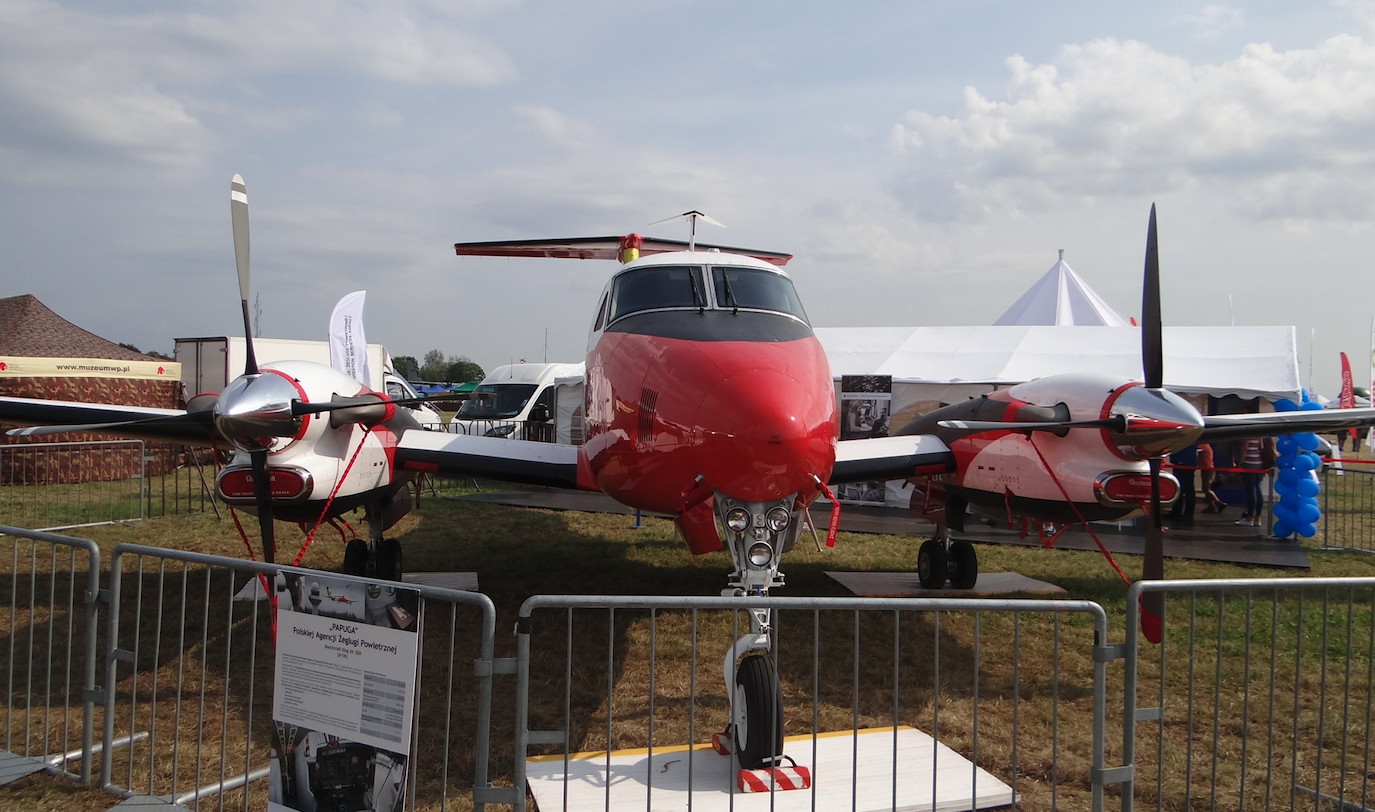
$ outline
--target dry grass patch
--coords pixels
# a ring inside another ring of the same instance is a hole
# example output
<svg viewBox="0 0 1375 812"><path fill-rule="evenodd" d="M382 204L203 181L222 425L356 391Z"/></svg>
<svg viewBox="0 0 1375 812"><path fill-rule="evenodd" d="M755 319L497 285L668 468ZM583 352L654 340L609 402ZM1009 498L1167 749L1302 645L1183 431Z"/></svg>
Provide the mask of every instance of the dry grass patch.
<svg viewBox="0 0 1375 812"><path fill-rule="evenodd" d="M1029 808L1088 808L1094 630L1086 617L998 613L789 612L778 617L780 669L788 735L903 724L923 729L1007 782L1015 780ZM161 793L218 778L222 744L226 774L242 772L246 748L254 767L267 762L273 657L267 613L227 599L249 577L149 558L125 560L120 644L137 658L117 671L115 734L158 727L158 745L122 749L115 759L115 778ZM696 612L686 611L542 611L533 616L531 728L567 729L575 750L640 747L657 746L702 742L725 725L730 705L720 658L747 621L733 612ZM496 657L515 657L514 624L522 601L534 594L714 595L724 586L730 563L724 551L694 559L664 521L649 519L644 530L630 530L628 516L550 512L425 498L418 509L388 534L404 542L407 570L474 570L497 609ZM1172 598L1164 683L1163 785L1170 803L1212 779L1211 753L1220 755L1219 783L1249 788L1226 797L1228 807L1251 807L1261 751L1249 742L1263 721L1279 732L1257 703L1269 690L1269 627L1252 613L1252 632L1236 632L1230 621L1245 618L1244 599L1231 597L1222 605L1222 666L1202 653L1219 638L1215 614ZM1323 785L1338 771L1349 784L1359 775L1351 742L1369 710L1364 641L1369 602L1304 604L1285 596L1278 611L1276 657L1290 672L1275 671L1277 694L1291 703L1298 684L1300 736L1327 743L1324 759L1346 751L1345 765L1325 761ZM435 808L447 782L450 808L468 808L474 760L477 612L431 606L425 618L417 787L420 808ZM50 597L71 588L67 561L15 554L0 546L0 567L19 573L17 589L0 580L0 636L0 660L10 672L28 650L25 624L31 619L41 653L50 634L63 643L73 607ZM1096 553L983 546L979 555L985 571L1015 571L1065 587L1073 598L1097 601L1109 614L1109 641L1122 640L1126 588ZM912 569L919 539L843 534L838 548L818 554L805 539L785 560L786 596L846 596L824 571ZM105 568L113 546L124 541L244 559L246 552L231 521L200 516L78 531L101 546ZM513 680L499 676L494 698L491 779L509 785L512 754ZM1375 575L1375 557L1312 550L1313 575ZM1170 560L1170 577L1266 577L1272 570ZM1111 766L1120 751L1122 667L1109 668L1107 732ZM306 555L303 565L330 570L343 557L340 536L326 527ZM1156 736L1150 723L1140 727L1137 755L1154 771ZM279 557L293 558L303 534L278 522ZM1179 654L1173 641L1194 624L1193 648ZM1206 710L1207 723L1183 724L1190 703ZM1159 674L1158 653L1148 650L1146 675ZM1143 705L1161 689L1143 676ZM1139 575L1140 559L1122 557L1129 578ZM1355 632L1351 644L1332 632L1344 623ZM10 689L21 708L34 692ZM9 713L9 730L33 725ZM1283 776L1308 774L1304 759ZM17 797L4 787L0 805ZM1251 671L1241 661L1251 645Z"/></svg>

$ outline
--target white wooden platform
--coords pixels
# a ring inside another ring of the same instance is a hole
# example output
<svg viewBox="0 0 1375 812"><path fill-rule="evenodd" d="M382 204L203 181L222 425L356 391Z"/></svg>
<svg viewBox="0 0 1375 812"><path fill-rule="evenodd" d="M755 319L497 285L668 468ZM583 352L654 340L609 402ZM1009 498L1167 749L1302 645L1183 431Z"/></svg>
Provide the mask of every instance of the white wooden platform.
<svg viewBox="0 0 1375 812"><path fill-rule="evenodd" d="M903 727L822 734L788 737L784 752L813 771L812 789L747 795L734 789L736 759L716 754L709 745L655 749L652 758L646 750L612 751L609 772L606 752L577 753L568 760L566 781L563 755L527 758L527 784L542 812L557 810L641 810L677 812L688 808L689 795L693 812L717 810L876 810L932 810L948 812L1009 806L1013 800L1010 787L921 731Z"/></svg>

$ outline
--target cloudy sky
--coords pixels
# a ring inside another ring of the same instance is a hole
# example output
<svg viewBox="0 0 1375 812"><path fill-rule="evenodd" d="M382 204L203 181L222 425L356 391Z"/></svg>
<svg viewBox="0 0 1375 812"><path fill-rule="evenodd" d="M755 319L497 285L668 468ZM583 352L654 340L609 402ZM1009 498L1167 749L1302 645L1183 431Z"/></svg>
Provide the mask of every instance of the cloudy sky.
<svg viewBox="0 0 1375 812"><path fill-rule="evenodd" d="M547 327L550 360L581 360L595 296L612 268L599 262L478 260L453 257L454 241L642 233L682 239L682 227L645 224L696 207L729 225L703 239L795 253L790 269L815 325L989 324L1055 261L1056 250L1122 314L1137 315L1148 206L1158 203L1166 324L1295 324L1305 378L1313 329L1316 388L1335 396L1338 350L1364 366L1375 300L1375 1L1105 4L1101 2L931 2L434 0L328 0L209 2L0 0L0 297L31 292L63 316L107 338L169 353L174 337L234 333L240 329L227 196L230 176L244 175L251 200L254 288L261 295L263 335L321 339L334 301L351 290L368 290L368 336L397 354L464 353L484 366L543 357Z"/></svg>

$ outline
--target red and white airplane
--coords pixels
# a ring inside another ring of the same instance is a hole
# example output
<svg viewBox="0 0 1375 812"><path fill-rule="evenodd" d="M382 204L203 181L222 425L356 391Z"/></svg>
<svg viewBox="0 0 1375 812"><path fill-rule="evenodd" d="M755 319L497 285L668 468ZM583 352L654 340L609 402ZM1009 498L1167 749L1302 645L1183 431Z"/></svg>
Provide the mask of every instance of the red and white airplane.
<svg viewBox="0 0 1375 812"><path fill-rule="evenodd" d="M370 545L351 545L345 570L396 579L402 566L399 547L382 533L409 508L408 481L423 472L601 491L629 506L670 514L692 552L701 554L726 546L735 565L724 593L749 602L783 583L779 562L802 533L806 508L833 484L911 478L921 489L923 507L945 506L942 527L957 526L964 505L1058 521L1122 518L1153 504L1157 528L1148 536L1146 577L1162 578L1158 507L1173 494L1174 480L1160 473L1161 455L1200 440L1375 424L1375 409L1206 418L1162 387L1158 270L1153 209L1147 251L1143 343L1145 384L1083 375L1053 376L928 414L889 438L838 442L834 389L827 362L784 266L791 255L695 244L696 211L685 215L695 232L689 242L623 237L456 244L458 255L612 258L622 261L598 300L587 347L583 446L426 432L385 397L326 367L299 361L246 369L213 403L192 403L186 412L0 398L0 422L49 424L26 432L86 430L184 442L233 443L236 457L216 479L221 497L257 509L269 559L273 549L271 516L316 523L359 504L368 510ZM732 746L746 769L773 763L782 750L781 698L772 660L768 610L751 607L751 629L724 655L723 676L737 697ZM917 556L924 584L971 586L978 573L973 548L942 533ZM247 205L241 178L235 176L231 194L246 333L248 289ZM827 542L833 541L837 514L833 508Z"/></svg>

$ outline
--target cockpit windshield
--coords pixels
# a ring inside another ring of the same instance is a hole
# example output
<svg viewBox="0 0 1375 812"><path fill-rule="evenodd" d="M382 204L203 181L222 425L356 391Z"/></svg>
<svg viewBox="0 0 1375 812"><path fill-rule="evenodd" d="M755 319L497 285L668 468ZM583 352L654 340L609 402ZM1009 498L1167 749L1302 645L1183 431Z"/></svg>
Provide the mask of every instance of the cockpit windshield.
<svg viewBox="0 0 1375 812"><path fill-rule="evenodd" d="M702 288L699 274L700 268L696 266L651 266L628 271L617 278L612 296L610 321L634 312L664 308L683 308L706 307L706 293Z"/></svg>
<svg viewBox="0 0 1375 812"><path fill-rule="evenodd" d="M711 268L717 306L723 308L740 308L770 310L790 314L807 323L807 317L791 282L786 276L761 269L716 266Z"/></svg>
<svg viewBox="0 0 1375 812"><path fill-rule="evenodd" d="M482 399L465 401L460 407L458 416L463 418L486 419L506 419L513 418L521 412L537 388L535 384L481 384L474 390L474 394L489 396Z"/></svg>

